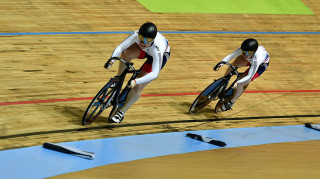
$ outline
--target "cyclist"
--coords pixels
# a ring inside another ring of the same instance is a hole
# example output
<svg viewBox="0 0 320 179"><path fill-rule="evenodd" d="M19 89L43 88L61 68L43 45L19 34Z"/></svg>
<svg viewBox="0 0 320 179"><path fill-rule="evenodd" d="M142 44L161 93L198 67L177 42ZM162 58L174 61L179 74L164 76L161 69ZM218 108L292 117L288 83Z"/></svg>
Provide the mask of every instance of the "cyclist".
<svg viewBox="0 0 320 179"><path fill-rule="evenodd" d="M140 98L143 89L153 80L157 78L161 69L163 68L170 56L170 48L168 40L160 33L157 30L156 25L150 22L146 22L138 29L140 30L135 31L118 46L113 52L111 57L120 57L124 59L125 61L130 62L131 60L136 58L141 59L148 58L142 66L140 74L138 75L136 79L131 81L129 87L132 88L128 94L124 106L117 111L116 113L111 119L113 123L119 123L123 120L125 112ZM121 75L121 74L125 69L125 65L120 62L117 75ZM114 62L114 60L104 66L107 69L111 68Z"/></svg>
<svg viewBox="0 0 320 179"><path fill-rule="evenodd" d="M235 58L235 59L232 63L233 66L240 68L240 67L249 66L249 67L240 78L233 87L234 89L233 95L230 101L225 102L220 108L224 111L230 110L236 101L242 94L245 91L249 84L251 82L257 78L266 70L269 65L269 55L266 50L263 46L259 46L257 40L252 38L244 40L240 47L232 53L225 57L222 61L224 62L228 62ZM226 72L225 76L230 73L231 69L229 66ZM220 64L216 70L217 71L224 64Z"/></svg>

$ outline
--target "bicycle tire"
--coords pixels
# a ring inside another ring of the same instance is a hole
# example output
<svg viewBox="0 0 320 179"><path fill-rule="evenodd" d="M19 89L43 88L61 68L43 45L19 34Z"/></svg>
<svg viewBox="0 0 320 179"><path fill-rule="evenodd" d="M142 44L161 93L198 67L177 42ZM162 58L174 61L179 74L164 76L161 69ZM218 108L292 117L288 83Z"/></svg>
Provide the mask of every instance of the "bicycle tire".
<svg viewBox="0 0 320 179"><path fill-rule="evenodd" d="M200 93L191 106L189 110L189 114L195 114L199 112L208 105L208 104L217 99L219 93L220 93L224 86L224 83L225 79L223 78L219 78L221 79L216 80L212 83Z"/></svg>
<svg viewBox="0 0 320 179"><path fill-rule="evenodd" d="M115 95L115 93L116 87L111 88L110 85L114 83L119 79L113 78L97 93L97 94L92 100L86 110L83 116L82 121L82 125L88 125L92 123L105 109L111 106L111 102Z"/></svg>

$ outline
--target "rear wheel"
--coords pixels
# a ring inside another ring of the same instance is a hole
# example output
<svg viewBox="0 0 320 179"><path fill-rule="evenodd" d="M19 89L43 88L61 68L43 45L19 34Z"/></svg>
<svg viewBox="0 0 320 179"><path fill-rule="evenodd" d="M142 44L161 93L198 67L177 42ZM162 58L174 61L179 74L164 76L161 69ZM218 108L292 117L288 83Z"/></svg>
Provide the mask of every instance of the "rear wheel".
<svg viewBox="0 0 320 179"><path fill-rule="evenodd" d="M224 101L224 99L220 99L217 103L215 107L215 112L218 113L223 111L221 108L222 105Z"/></svg>
<svg viewBox="0 0 320 179"><path fill-rule="evenodd" d="M107 108L111 106L111 102L115 95L116 86L112 88L110 86L118 80L119 79L113 78L101 89L93 99L86 110L83 116L82 121L82 125L87 125L91 123Z"/></svg>
<svg viewBox="0 0 320 179"><path fill-rule="evenodd" d="M212 101L218 99L218 95L222 90L224 86L224 80L225 79L221 78L215 81L211 84L202 92L200 94L195 100L191 106L189 110L190 115L191 114L194 114L199 112L205 107Z"/></svg>
<svg viewBox="0 0 320 179"><path fill-rule="evenodd" d="M226 94L223 98L218 101L215 107L215 112L217 113L225 111L221 109L222 104L226 102L230 101L233 95L234 90L233 88L229 88L226 93Z"/></svg>

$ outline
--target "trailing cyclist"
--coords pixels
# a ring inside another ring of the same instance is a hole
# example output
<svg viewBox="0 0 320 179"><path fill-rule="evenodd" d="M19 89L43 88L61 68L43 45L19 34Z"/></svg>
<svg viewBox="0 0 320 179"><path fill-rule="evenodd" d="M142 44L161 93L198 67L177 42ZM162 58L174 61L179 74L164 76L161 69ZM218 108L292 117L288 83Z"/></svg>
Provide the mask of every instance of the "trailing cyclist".
<svg viewBox="0 0 320 179"><path fill-rule="evenodd" d="M220 108L224 111L230 110L236 101L242 94L245 91L249 84L251 82L257 78L266 70L269 65L269 55L266 50L263 46L259 46L257 40L252 38L244 40L240 47L232 53L225 57L222 61L224 62L228 62L235 58L235 59L231 64L236 67L239 68L246 66L250 66L249 67L240 78L234 86L234 91L233 96L230 101L225 102ZM230 73L231 69L229 66L225 74L226 75ZM217 71L224 64L222 64L215 70Z"/></svg>
<svg viewBox="0 0 320 179"><path fill-rule="evenodd" d="M170 48L168 40L160 33L157 30L156 25L150 22L147 22L142 25L139 30L135 31L118 46L114 51L111 57L120 57L129 62L133 59L137 58L140 59L147 59L141 68L141 72L136 79L131 81L129 87L132 88L128 94L124 106L119 109L113 117L111 117L111 122L119 123L123 120L125 112L140 98L142 91L149 83L157 78L159 74L161 69L163 68L170 56ZM118 75L122 74L126 67L123 63L119 63ZM108 69L114 64L114 60L109 63L105 63L105 68Z"/></svg>

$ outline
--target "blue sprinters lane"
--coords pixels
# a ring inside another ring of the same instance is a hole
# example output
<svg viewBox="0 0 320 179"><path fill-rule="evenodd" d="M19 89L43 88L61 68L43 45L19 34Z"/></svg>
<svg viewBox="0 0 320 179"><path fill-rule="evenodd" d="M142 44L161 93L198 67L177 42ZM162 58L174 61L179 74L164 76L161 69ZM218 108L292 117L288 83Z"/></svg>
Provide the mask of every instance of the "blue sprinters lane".
<svg viewBox="0 0 320 179"><path fill-rule="evenodd" d="M314 140L320 140L320 131L307 128L301 125L296 126L283 126L263 127L247 128L225 129L164 133L131 136L112 138L61 143L64 146L95 153L95 160L90 160L58 152L46 149L41 146L37 146L10 150L0 151L0 159L1 177L13 179L28 178L44 178L87 169L105 165L130 161L161 156L185 153L208 150L219 149L220 147L186 137L187 132L194 133L225 142L227 145L223 148L230 148L275 143L292 142Z"/></svg>
<svg viewBox="0 0 320 179"><path fill-rule="evenodd" d="M316 34L320 34L320 32L272 32L254 32L236 31L158 31L165 34L303 34L308 35L308 34L312 35ZM9 36L28 35L68 35L87 34L128 34L134 32L132 31L102 31L98 32L28 32L8 33L0 33L0 36Z"/></svg>

